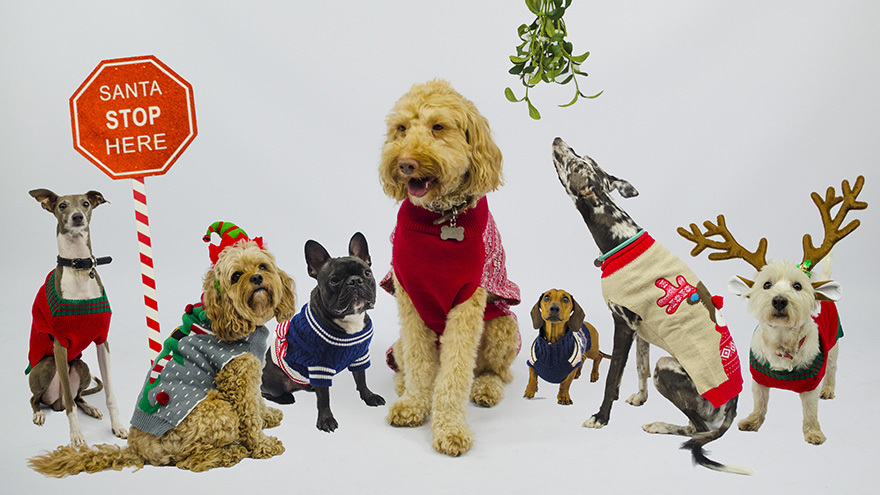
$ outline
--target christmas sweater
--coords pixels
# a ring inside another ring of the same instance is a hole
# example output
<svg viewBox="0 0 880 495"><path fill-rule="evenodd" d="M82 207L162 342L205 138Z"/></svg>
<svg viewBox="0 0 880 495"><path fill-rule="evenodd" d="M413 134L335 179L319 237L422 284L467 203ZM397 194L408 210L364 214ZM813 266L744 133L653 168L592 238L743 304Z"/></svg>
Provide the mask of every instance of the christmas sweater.
<svg viewBox="0 0 880 495"><path fill-rule="evenodd" d="M426 325L438 334L442 334L449 310L472 296L478 287L482 287L499 298L487 305L484 315L484 322L503 315L514 315L509 307L520 303L520 291L516 284L507 279L505 256L499 232L484 197L472 208L459 213L456 218L456 225L464 229L464 239L460 241L440 239L442 226L433 223L443 215L415 206L407 199L401 204L395 229L392 234L392 269L380 284L388 293L393 293L392 274L413 302L414 306Z"/></svg>
<svg viewBox="0 0 880 495"><path fill-rule="evenodd" d="M626 307L640 317L638 336L650 343L664 349L677 359L694 382L699 393L717 408L741 392L743 381L736 349L727 327L722 322L719 311L715 311L715 322L696 292L700 281L687 265L643 231L607 255L602 265L602 292L607 303ZM720 310L720 298L713 302Z"/></svg>
<svg viewBox="0 0 880 495"><path fill-rule="evenodd" d="M583 365L583 354L591 348L591 338L587 328L585 324L576 332L567 332L555 343L551 343L539 335L532 344L527 364L545 381L556 384L563 382L572 372Z"/></svg>
<svg viewBox="0 0 880 495"><path fill-rule="evenodd" d="M811 363L791 370L780 370L774 369L766 362L750 351L750 371L754 381L766 387L788 390L798 393L808 392L817 388L825 376L828 354L837 342L837 340L843 337L843 331L835 303L823 300L820 304L820 314L812 318L818 324L819 340L819 352Z"/></svg>
<svg viewBox="0 0 880 495"><path fill-rule="evenodd" d="M218 339L211 330L211 325L201 304L187 306L182 322L164 342L162 350L156 359L146 378L131 420L131 426L157 437L177 426L194 408L206 398L209 390L216 388L214 381L220 370L233 359L250 352L261 360L266 352L269 330L264 326L257 327L255 331L242 339L230 342Z"/></svg>
<svg viewBox="0 0 880 495"><path fill-rule="evenodd" d="M353 372L365 370L370 366L369 348L374 329L371 321L367 315L365 329L353 334L327 327L317 319L311 309L310 304L306 304L293 318L278 325L270 354L274 363L284 370L288 377L298 383L324 387L330 387L334 376L346 368Z"/></svg>
<svg viewBox="0 0 880 495"><path fill-rule="evenodd" d="M111 312L106 293L102 287L102 296L94 299L63 299L55 290L55 269L48 274L43 286L37 293L32 309L32 326L30 336L27 373L43 358L54 354L54 341L58 341L67 351L68 362L80 357L82 352L92 343L103 344L108 336Z"/></svg>

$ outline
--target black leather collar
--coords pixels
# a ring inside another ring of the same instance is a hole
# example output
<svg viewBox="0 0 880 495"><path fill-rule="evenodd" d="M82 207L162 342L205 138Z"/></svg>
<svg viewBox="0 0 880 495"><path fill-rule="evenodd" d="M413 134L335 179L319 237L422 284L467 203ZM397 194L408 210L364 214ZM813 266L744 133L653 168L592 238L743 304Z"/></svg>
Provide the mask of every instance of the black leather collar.
<svg viewBox="0 0 880 495"><path fill-rule="evenodd" d="M57 258L57 265L64 267L70 267L77 270L90 270L97 266L111 263L112 259L110 256L98 258L93 257L89 258L80 258L70 259L59 256Z"/></svg>

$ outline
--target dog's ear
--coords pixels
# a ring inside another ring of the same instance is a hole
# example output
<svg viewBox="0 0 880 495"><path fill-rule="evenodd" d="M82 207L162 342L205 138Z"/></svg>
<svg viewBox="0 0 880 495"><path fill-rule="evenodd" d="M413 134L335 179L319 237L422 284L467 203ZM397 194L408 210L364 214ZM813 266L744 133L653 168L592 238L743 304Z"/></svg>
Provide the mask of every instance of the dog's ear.
<svg viewBox="0 0 880 495"><path fill-rule="evenodd" d="M275 318L278 323L291 319L296 313L296 307L295 284L292 278L284 271L278 268L278 272L282 285L281 296L278 304L275 309Z"/></svg>
<svg viewBox="0 0 880 495"><path fill-rule="evenodd" d="M57 203L58 196L53 192L47 189L42 189L29 190L29 194L37 200L45 210L54 213L54 210Z"/></svg>
<svg viewBox="0 0 880 495"><path fill-rule="evenodd" d="M92 204L93 208L105 203L109 203L100 192L91 190L86 193L86 195L89 201Z"/></svg>
<svg viewBox="0 0 880 495"><path fill-rule="evenodd" d="M842 289L839 283L832 281L821 281L812 284L815 294L816 299L820 301L838 301L842 296Z"/></svg>
<svg viewBox="0 0 880 495"><path fill-rule="evenodd" d="M487 119L480 114L469 100L466 104L466 120L463 131L471 151L471 169L465 188L470 195L477 197L481 197L501 186L503 182L502 173L502 155L500 150L493 140Z"/></svg>
<svg viewBox="0 0 880 495"><path fill-rule="evenodd" d="M371 259L369 254L367 241L364 235L357 231L352 237L350 241L348 251L350 256L354 256L364 261L367 265L371 266Z"/></svg>
<svg viewBox="0 0 880 495"><path fill-rule="evenodd" d="M623 198L629 198L637 196L639 194L635 187L631 185L628 181L616 178L616 177L609 175L608 177L611 182L611 190L616 189Z"/></svg>
<svg viewBox="0 0 880 495"><path fill-rule="evenodd" d="M530 314L532 321L534 329L539 329L544 326L544 321L542 317L540 305L542 300L544 296L543 292L539 297L537 301L531 310Z"/></svg>
<svg viewBox="0 0 880 495"><path fill-rule="evenodd" d="M748 298L748 294L751 288L754 284L754 282L739 276L733 276L728 282L728 291L738 296Z"/></svg>
<svg viewBox="0 0 880 495"><path fill-rule="evenodd" d="M572 332L576 332L580 329L584 322L585 318L585 313L581 306L577 303L573 296L570 295L571 300L573 308L571 316L568 320L567 325L568 329Z"/></svg>
<svg viewBox="0 0 880 495"><path fill-rule="evenodd" d="M211 323L212 329L219 340L230 341L239 339L253 332L254 325L241 316L236 310L228 294L221 290L220 283L216 276L214 268L210 268L203 279L203 293L202 300L207 316Z"/></svg>
<svg viewBox="0 0 880 495"><path fill-rule="evenodd" d="M308 271L308 275L313 278L317 279L317 275L321 268L331 257L325 248L319 243L313 240L308 240L305 245L305 255Z"/></svg>

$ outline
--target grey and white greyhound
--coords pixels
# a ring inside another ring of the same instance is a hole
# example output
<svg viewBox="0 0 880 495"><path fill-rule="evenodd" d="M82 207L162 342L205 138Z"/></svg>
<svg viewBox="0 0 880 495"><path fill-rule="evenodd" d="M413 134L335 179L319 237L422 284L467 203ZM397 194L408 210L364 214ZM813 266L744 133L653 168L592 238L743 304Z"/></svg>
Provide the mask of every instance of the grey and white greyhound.
<svg viewBox="0 0 880 495"><path fill-rule="evenodd" d="M625 199L638 195L638 191L628 182L608 174L587 156L579 156L561 138L555 138L552 148L553 161L561 183L581 214L601 253L595 264L599 267L605 259L639 236L643 231L611 197L611 192L615 190ZM703 449L704 445L722 436L732 423L735 417L738 391L734 389L733 396L717 408L699 393L692 379L671 350L672 357L664 357L658 360L654 373L654 386L689 418L688 426L678 426L660 422L643 425L646 432L682 435L691 437L681 448L691 450L694 462L711 469L742 474L752 474L747 468L721 464L707 458ZM614 321L614 342L612 356L605 386L604 398L599 410L584 423L583 427L600 428L608 423L613 402L618 399L621 379L634 338L637 340L637 366L639 381L639 392L632 395L626 402L637 406L643 404L647 398L646 382L649 375L649 340L658 342L652 334L652 325L644 324L650 313L638 314L643 311L612 302L606 295L606 300ZM703 284L699 283L693 290L694 305L701 299L708 310L701 313L711 315L712 322L723 326L720 313L708 301L713 300ZM737 363L736 373L739 378L739 390L742 382ZM603 294L606 288L603 282Z"/></svg>
<svg viewBox="0 0 880 495"><path fill-rule="evenodd" d="M31 364L29 379L34 424L41 426L45 423L44 403L55 410L65 409L69 424L71 446L78 447L86 443L78 421L77 406L90 416L100 419L102 415L98 409L86 403L82 396L100 391L102 383L95 378L99 386L87 389L92 377L87 364L78 356L81 347L95 341L97 354L113 434L120 438L127 438L128 432L119 419L110 373L109 345L106 341L106 328L98 331L100 338L71 336L72 332L91 326L76 321L78 309L65 312L65 307L75 306L86 300L91 305L103 304L105 314L110 312L103 287L95 269L97 265L109 263L110 258L96 258L92 255L89 225L93 209L106 202L102 194L96 191L90 191L84 194L60 196L47 189L36 189L29 192L45 209L54 215L57 221L56 235L58 246L57 266L34 305L34 323L31 333L31 351L29 357ZM49 320L58 317L65 318L64 330L57 330ZM64 338L53 333L67 332ZM80 341L75 349L70 349L75 341ZM109 313L104 323L109 327ZM41 299L48 302L44 305L38 303Z"/></svg>

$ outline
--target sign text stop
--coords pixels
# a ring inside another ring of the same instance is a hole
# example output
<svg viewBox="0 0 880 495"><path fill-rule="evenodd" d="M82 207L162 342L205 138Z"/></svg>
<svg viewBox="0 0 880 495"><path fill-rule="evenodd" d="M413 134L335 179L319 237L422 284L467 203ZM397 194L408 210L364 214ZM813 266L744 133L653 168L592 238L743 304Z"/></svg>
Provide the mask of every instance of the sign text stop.
<svg viewBox="0 0 880 495"><path fill-rule="evenodd" d="M70 99L70 108L74 148L113 179L136 178L164 174L197 135L193 91L191 85L153 55L102 61L86 79Z"/></svg>

